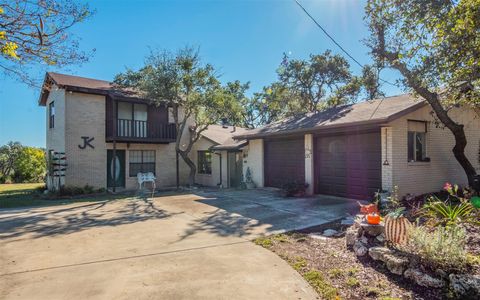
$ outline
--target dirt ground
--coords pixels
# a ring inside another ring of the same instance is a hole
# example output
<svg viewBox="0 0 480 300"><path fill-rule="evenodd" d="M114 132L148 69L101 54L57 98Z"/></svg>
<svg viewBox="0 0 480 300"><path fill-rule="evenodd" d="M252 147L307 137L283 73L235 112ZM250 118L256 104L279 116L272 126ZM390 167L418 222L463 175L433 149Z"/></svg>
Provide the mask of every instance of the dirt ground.
<svg viewBox="0 0 480 300"><path fill-rule="evenodd" d="M378 263L367 256L359 258L351 251L346 249L344 237L321 238L313 238L307 232L321 232L326 228L342 229L338 222L318 226L307 231L277 235L266 238L257 238L256 243L274 252L289 263L296 270L306 278L311 278L310 283L323 299L382 299L429 299L445 299L441 290L422 288L399 276L391 274L382 263Z"/></svg>

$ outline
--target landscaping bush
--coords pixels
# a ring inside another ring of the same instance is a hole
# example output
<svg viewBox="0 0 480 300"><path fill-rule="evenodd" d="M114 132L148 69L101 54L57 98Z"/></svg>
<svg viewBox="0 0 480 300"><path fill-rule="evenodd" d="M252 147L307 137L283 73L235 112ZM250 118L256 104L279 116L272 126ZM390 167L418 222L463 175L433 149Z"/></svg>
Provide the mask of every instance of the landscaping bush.
<svg viewBox="0 0 480 300"><path fill-rule="evenodd" d="M101 188L97 190L93 187L88 185L83 186L85 187L71 186L62 186L59 191L55 194L58 196L69 196L86 195L105 192L105 188Z"/></svg>
<svg viewBox="0 0 480 300"><path fill-rule="evenodd" d="M428 223L433 226L445 226L458 225L462 223L478 223L478 220L476 220L475 209L471 203L467 202L462 202L458 204L453 204L441 201L436 200L432 197L431 201L425 204L420 211L420 215L426 218Z"/></svg>
<svg viewBox="0 0 480 300"><path fill-rule="evenodd" d="M466 189L459 189L458 185L451 185L450 183L446 183L444 189L448 194L447 200L443 201L434 195L430 196L424 206L419 210L418 214L422 217L426 218L427 224L434 226L445 226L458 225L464 223L479 224L477 215L477 211L474 206L470 203L468 199L471 195L471 192Z"/></svg>
<svg viewBox="0 0 480 300"><path fill-rule="evenodd" d="M468 264L467 253L465 249L466 239L466 233L464 229L458 226L438 227L431 230L424 226L412 226L409 230L409 238L404 250L411 253L419 258L422 265L433 270L441 269L446 272L459 271L465 270Z"/></svg>
<svg viewBox="0 0 480 300"><path fill-rule="evenodd" d="M288 197L301 196L305 195L306 188L308 187L308 184L298 181L292 181L284 184L282 188L284 191L286 196Z"/></svg>

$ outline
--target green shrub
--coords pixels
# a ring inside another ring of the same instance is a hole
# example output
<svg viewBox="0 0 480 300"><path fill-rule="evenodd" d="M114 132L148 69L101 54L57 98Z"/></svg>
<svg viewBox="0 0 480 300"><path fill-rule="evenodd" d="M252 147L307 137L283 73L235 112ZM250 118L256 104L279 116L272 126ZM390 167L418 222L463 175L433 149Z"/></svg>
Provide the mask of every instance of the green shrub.
<svg viewBox="0 0 480 300"><path fill-rule="evenodd" d="M464 229L457 226L441 227L437 227L430 232L427 227L419 226L412 226L409 230L409 237L407 245L405 246L407 251L418 257L423 265L433 270L441 269L447 272L452 271L460 271L465 269L468 264L467 254L465 249L466 239L466 233Z"/></svg>
<svg viewBox="0 0 480 300"><path fill-rule="evenodd" d="M453 204L448 202L439 201L436 197L432 197L429 202L428 202L422 207L420 211L420 215L426 218L428 223L431 225L436 226L440 225L445 226L457 225L463 223L478 223L475 213L475 209L471 203L466 201L463 201L457 204Z"/></svg>
<svg viewBox="0 0 480 300"><path fill-rule="evenodd" d="M272 242L271 238L265 237L259 237L254 240L254 243L258 245L268 249L269 248L273 246L273 242Z"/></svg>
<svg viewBox="0 0 480 300"><path fill-rule="evenodd" d="M318 271L316 270L311 270L303 274L303 276L307 282L309 282L312 287L325 299L336 299L338 294L338 293L337 289L324 279L323 275Z"/></svg>
<svg viewBox="0 0 480 300"><path fill-rule="evenodd" d="M55 194L58 196L69 196L84 195L93 194L97 192L104 192L105 190L106 189L101 189L97 190L93 187L88 185L83 186L85 187L71 186L62 186L59 191Z"/></svg>
<svg viewBox="0 0 480 300"><path fill-rule="evenodd" d="M93 194L95 191L94 187L93 187L89 185L85 185L83 188L83 193L86 194Z"/></svg>
<svg viewBox="0 0 480 300"><path fill-rule="evenodd" d="M298 181L292 181L285 183L282 187L282 188L285 192L286 197L291 197L304 194L308 185L307 183Z"/></svg>

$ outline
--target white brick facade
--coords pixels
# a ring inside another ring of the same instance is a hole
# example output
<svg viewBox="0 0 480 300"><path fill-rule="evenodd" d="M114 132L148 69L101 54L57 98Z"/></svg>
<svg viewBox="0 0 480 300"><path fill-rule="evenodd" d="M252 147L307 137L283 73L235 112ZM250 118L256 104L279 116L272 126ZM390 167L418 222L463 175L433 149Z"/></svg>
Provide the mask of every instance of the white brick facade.
<svg viewBox="0 0 480 300"><path fill-rule="evenodd" d="M454 142L453 134L447 129L436 127L431 112L430 106L425 106L387 124L381 125L381 141L382 189L391 191L394 186L399 187L399 195L402 196L408 193L418 195L441 190L445 182L456 183L460 185L467 185L466 175L452 153ZM457 108L449 112L453 119L464 125L468 143L465 153L479 173L480 171L480 117L473 109ZM427 121L426 146L426 156L430 158L431 162L408 162L408 120ZM263 158L264 152L262 139L249 140L248 151L248 157L244 166L244 172L248 166L252 171L254 179L258 186L263 186ZM312 188L314 184L314 156L315 150L311 151L312 147L312 134L305 134L305 180ZM313 193L313 189L308 189L309 194ZM311 153L311 157L307 156Z"/></svg>
<svg viewBox="0 0 480 300"><path fill-rule="evenodd" d="M388 124L392 129L392 146L391 150L392 155L391 166L392 171L391 178L392 184L398 186L400 196L409 193L418 195L440 190L446 181L463 185L467 184L467 179L463 170L453 155L452 150L455 143L453 135L448 129L438 128L435 126L430 107L426 106ZM458 108L452 110L449 114L458 122L465 125L465 131L468 143L466 149L466 155L477 170L479 172L479 152L480 130L480 120L478 115L471 109ZM407 131L408 120L415 120L428 121L426 155L432 160L429 162L407 162Z"/></svg>

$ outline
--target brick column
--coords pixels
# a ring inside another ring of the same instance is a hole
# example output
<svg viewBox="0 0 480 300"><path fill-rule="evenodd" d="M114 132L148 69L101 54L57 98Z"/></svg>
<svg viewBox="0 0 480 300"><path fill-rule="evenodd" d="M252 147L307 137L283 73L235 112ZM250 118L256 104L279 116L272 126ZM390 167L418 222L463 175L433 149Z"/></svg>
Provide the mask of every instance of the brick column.
<svg viewBox="0 0 480 300"><path fill-rule="evenodd" d="M314 170L313 143L313 135L311 134L305 134L304 141L305 139L305 148L304 146L305 152L305 181L308 185L308 187L306 193L309 195L313 195L314 191Z"/></svg>
<svg viewBox="0 0 480 300"><path fill-rule="evenodd" d="M392 150L393 152L392 143L392 127L381 127L381 148L382 178L382 189L384 190L391 191L393 187L393 180L392 163L393 165L392 156Z"/></svg>

